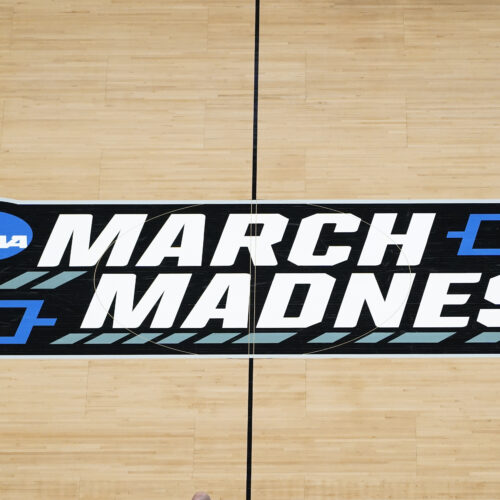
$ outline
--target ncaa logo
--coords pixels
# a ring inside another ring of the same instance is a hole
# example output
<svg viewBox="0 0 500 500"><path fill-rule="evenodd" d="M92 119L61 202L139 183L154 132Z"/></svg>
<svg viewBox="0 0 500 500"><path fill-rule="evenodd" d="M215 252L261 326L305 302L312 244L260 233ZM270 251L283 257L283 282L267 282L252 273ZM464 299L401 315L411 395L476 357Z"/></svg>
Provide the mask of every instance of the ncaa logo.
<svg viewBox="0 0 500 500"><path fill-rule="evenodd" d="M0 260L11 257L23 251L31 243L33 235L31 227L23 220L11 214L0 212Z"/></svg>

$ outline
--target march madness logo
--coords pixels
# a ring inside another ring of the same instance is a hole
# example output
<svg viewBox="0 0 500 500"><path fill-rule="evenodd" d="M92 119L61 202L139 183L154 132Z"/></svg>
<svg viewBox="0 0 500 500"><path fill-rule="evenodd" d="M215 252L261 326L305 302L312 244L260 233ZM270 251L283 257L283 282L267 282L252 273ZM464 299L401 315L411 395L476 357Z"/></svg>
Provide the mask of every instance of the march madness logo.
<svg viewBox="0 0 500 500"><path fill-rule="evenodd" d="M185 355L190 354L239 355L315 354L319 355L500 353L500 205L493 203L343 203L305 202L118 204L101 203L49 204L1 202L0 213L0 355L115 354Z"/></svg>

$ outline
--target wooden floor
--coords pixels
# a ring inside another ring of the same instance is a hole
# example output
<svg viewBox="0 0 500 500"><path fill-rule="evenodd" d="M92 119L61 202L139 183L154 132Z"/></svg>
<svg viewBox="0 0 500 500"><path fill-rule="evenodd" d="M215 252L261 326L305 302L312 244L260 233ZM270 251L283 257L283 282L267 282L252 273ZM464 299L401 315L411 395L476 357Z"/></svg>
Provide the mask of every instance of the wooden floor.
<svg viewBox="0 0 500 500"><path fill-rule="evenodd" d="M254 28L254 0L24 0L0 0L0 196L22 199L249 199L251 195ZM259 199L422 198L498 198L500 187L500 3L493 0L316 0L261 0L260 32L258 192ZM261 360L255 360L253 468L253 499L331 500L442 499L500 499L500 362L495 359L385 359ZM247 402L247 362L243 360L0 360L0 498L8 500L187 500L195 489L207 489L215 500L245 499Z"/></svg>

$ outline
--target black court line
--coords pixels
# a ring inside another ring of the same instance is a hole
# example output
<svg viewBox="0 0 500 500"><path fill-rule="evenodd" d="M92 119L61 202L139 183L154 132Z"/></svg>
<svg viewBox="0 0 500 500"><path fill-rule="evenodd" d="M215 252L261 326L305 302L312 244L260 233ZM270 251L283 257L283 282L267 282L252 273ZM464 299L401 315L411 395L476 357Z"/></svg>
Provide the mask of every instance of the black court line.
<svg viewBox="0 0 500 500"><path fill-rule="evenodd" d="M258 152L257 148L258 144L258 101L259 79L259 47L260 25L260 0L255 0L254 47L254 88L253 111L252 173L252 201L257 201L257 174ZM246 483L246 500L251 500L252 492L252 455L253 433L253 389L254 359L250 356L248 368L248 401L247 424L247 460ZM255 294L256 280L255 271L251 275L250 313L249 324L250 328L249 333L255 333L255 316L254 311L256 306L254 300Z"/></svg>
<svg viewBox="0 0 500 500"><path fill-rule="evenodd" d="M252 160L252 200L257 200L257 154L258 132L258 104L259 82L259 47L260 25L260 0L255 0L255 31L254 54L254 88L253 111L253 137Z"/></svg>
<svg viewBox="0 0 500 500"><path fill-rule="evenodd" d="M247 432L247 462L246 485L246 499L251 500L252 462L252 451L253 429L253 375L254 367L253 358L249 358L248 377L248 409Z"/></svg>

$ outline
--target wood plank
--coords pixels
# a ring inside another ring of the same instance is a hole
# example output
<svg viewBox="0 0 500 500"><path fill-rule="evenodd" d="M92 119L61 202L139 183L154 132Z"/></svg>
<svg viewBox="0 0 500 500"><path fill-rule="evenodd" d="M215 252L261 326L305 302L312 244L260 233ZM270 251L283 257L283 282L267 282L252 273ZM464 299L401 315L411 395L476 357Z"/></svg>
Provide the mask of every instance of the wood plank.
<svg viewBox="0 0 500 500"><path fill-rule="evenodd" d="M190 0L181 4L150 1L140 7L130 1L38 2L16 3L10 0L2 3L0 11L0 32L0 98L3 108L0 141L0 182L13 198L47 198L175 199L227 197L249 198L251 181L253 69L253 4L239 0L202 2ZM67 179L73 176L75 168L91 172L88 179L77 178L83 185L80 193ZM36 181L24 186L11 176L33 178L34 172ZM76 166L89 154L93 159L91 164ZM10 155L14 155L18 172L14 175ZM52 160L59 155L64 155L65 163ZM156 183L152 181L160 175L166 180ZM231 180L229 186L222 186L228 176ZM125 166L115 167L117 158Z"/></svg>
<svg viewBox="0 0 500 500"><path fill-rule="evenodd" d="M167 497L180 500L202 488L214 491L214 498L244 498L246 459L246 405L247 363L243 360L163 360L159 359L99 360L4 360L0 380L3 394L0 417L0 433L2 444L0 459L3 475L0 484L3 498L67 498L143 498L146 492L152 498Z"/></svg>
<svg viewBox="0 0 500 500"><path fill-rule="evenodd" d="M499 485L495 466L500 456L500 443L498 439L499 413L498 393L500 381L496 375L498 363L497 359L365 359L255 360L254 449L254 471L255 485L264 497L280 486L297 498L306 500L323 498L376 499L392 498L491 498ZM305 486L300 490L301 480Z"/></svg>
<svg viewBox="0 0 500 500"><path fill-rule="evenodd" d="M354 1L305 3L297 0L279 0L262 4L259 129L259 197L264 198L348 199L381 198L495 198L500 185L499 142L500 91L497 84L500 74L496 49L500 40L500 8L496 3L459 0L442 4L404 0L396 2ZM285 175L289 164L293 175Z"/></svg>

